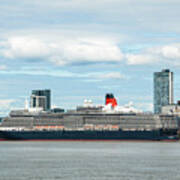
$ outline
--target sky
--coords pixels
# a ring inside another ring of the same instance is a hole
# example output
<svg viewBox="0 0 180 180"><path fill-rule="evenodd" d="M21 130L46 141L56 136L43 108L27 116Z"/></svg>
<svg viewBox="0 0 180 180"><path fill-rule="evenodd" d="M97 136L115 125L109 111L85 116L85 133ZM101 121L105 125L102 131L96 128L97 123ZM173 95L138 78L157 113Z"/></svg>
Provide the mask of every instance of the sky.
<svg viewBox="0 0 180 180"><path fill-rule="evenodd" d="M23 108L25 99L29 98L32 89L51 89L53 107L59 107L67 109L74 108L78 105L82 104L84 99L90 99L96 104L104 104L104 98L106 93L113 93L117 99L120 106L132 102L136 108L146 111L153 111L153 72L160 71L167 68L174 72L174 86L175 102L180 98L180 0L98 0L94 1L90 0L12 0L0 0L0 90L0 116L6 115L11 109Z"/></svg>

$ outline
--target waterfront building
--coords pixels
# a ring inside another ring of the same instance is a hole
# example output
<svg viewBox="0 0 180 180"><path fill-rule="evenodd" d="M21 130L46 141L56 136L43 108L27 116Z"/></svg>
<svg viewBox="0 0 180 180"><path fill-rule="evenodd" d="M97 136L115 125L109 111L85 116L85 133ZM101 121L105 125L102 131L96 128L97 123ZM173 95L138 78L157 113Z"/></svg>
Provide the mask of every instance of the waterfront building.
<svg viewBox="0 0 180 180"><path fill-rule="evenodd" d="M171 71L169 69L165 69L160 72L155 72L154 75L154 113L159 114L157 113L161 113L162 106L166 106L172 104L173 104L173 72L169 72Z"/></svg>
<svg viewBox="0 0 180 180"><path fill-rule="evenodd" d="M31 108L41 108L45 111L47 111L51 109L51 91L48 89L44 89L46 90L32 90L31 99Z"/></svg>

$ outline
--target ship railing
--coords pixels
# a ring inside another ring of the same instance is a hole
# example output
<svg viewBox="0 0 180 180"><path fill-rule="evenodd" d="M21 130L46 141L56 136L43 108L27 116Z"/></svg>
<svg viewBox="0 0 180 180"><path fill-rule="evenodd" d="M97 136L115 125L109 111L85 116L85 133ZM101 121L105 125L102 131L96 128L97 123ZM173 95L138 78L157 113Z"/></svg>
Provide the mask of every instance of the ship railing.
<svg viewBox="0 0 180 180"><path fill-rule="evenodd" d="M86 124L83 126L84 130L119 130L119 126L117 125L111 125L113 124L109 125L111 124L105 125L100 125L102 124L97 125L91 124Z"/></svg>
<svg viewBox="0 0 180 180"><path fill-rule="evenodd" d="M36 126L32 128L35 130L62 130L66 127L62 126Z"/></svg>
<svg viewBox="0 0 180 180"><path fill-rule="evenodd" d="M147 128L138 128L140 129L136 128L123 128L120 130L125 131L151 131L155 129Z"/></svg>
<svg viewBox="0 0 180 180"><path fill-rule="evenodd" d="M25 127L0 127L0 130L5 131L23 131L27 128Z"/></svg>

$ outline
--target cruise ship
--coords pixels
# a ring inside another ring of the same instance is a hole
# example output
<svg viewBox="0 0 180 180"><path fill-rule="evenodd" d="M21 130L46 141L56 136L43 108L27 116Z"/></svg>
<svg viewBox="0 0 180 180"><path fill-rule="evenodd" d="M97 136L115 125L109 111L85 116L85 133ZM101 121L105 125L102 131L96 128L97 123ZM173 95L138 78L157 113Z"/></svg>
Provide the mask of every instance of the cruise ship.
<svg viewBox="0 0 180 180"><path fill-rule="evenodd" d="M94 106L90 100L85 100L84 104L83 106L79 106L74 110L68 110L65 112L61 109L56 109L49 111L45 111L39 108L26 108L22 110L14 110L10 112L8 116L3 119L0 125L0 138L6 140L177 140L178 124L179 118L175 115L169 115L145 113L134 108L130 105L123 107L118 106L115 97L111 94L107 94L105 98L105 105ZM42 104L42 99L40 99Z"/></svg>

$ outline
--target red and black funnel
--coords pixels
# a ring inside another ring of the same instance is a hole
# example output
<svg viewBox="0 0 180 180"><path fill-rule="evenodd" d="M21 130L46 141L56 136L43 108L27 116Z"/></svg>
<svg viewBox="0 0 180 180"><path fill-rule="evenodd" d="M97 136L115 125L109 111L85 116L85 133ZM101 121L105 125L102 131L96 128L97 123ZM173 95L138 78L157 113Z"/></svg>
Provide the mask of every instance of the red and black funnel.
<svg viewBox="0 0 180 180"><path fill-rule="evenodd" d="M106 105L111 104L113 108L117 106L117 100L115 99L113 94L106 94L105 101L105 103Z"/></svg>

